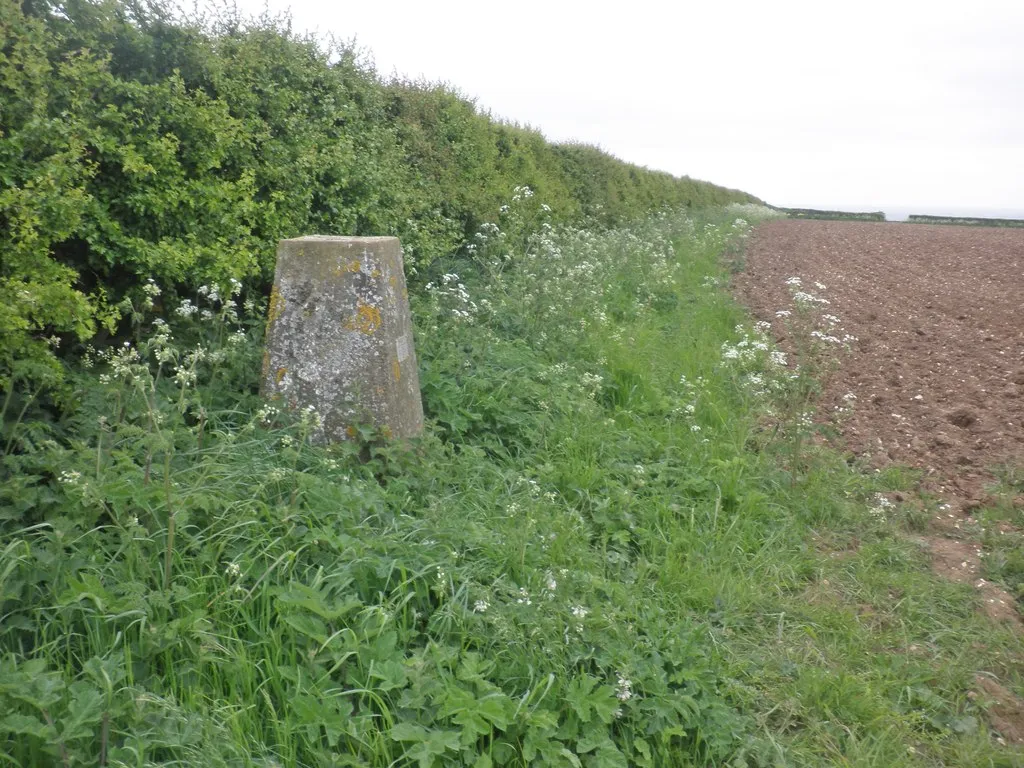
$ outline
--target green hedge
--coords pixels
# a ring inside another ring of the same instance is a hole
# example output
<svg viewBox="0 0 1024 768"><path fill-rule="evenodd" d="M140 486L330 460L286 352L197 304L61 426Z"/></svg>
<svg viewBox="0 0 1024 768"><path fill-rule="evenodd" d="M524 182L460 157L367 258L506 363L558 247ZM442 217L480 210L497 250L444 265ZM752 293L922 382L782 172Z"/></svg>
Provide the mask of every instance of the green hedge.
<svg viewBox="0 0 1024 768"><path fill-rule="evenodd" d="M130 300L138 300L149 278L181 294L204 284L239 279L262 292L271 278L276 240L303 234L393 234L401 237L413 276L439 255L456 251L481 222L494 219L516 185L529 185L551 209L555 223L590 218L611 225L663 206L693 206L753 200L749 195L628 165L588 146L550 144L537 132L496 121L447 88L407 82L386 82L345 48L335 48L291 32L286 21L271 18L245 19L230 11L186 19L161 4L120 0L0 0L0 389L10 390L15 380L38 383L60 379L61 366L51 349L92 338L99 328L113 333Z"/></svg>
<svg viewBox="0 0 1024 768"><path fill-rule="evenodd" d="M868 212L857 212L811 209L785 208L777 208L777 210L786 214L792 218L832 220L873 221L883 222L887 220L883 211Z"/></svg>
<svg viewBox="0 0 1024 768"><path fill-rule="evenodd" d="M955 225L1001 227L1010 227L1017 228L1024 227L1024 220L1018 219L948 216L912 214L907 218L910 223L948 224Z"/></svg>

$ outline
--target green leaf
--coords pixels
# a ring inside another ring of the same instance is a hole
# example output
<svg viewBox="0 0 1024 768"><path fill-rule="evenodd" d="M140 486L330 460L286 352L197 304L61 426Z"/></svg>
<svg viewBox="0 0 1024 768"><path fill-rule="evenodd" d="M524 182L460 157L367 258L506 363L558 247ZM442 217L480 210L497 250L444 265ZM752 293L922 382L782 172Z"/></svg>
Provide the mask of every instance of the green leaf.
<svg viewBox="0 0 1024 768"><path fill-rule="evenodd" d="M600 747L596 755L596 759L593 763L594 768L628 768L628 762L623 754L610 741Z"/></svg>
<svg viewBox="0 0 1024 768"><path fill-rule="evenodd" d="M0 674L0 693L6 693L11 697L41 710L51 708L62 699L65 686L62 676L56 672L45 672L45 662L41 660L32 660L22 664L20 670L16 668L12 674Z"/></svg>
<svg viewBox="0 0 1024 768"><path fill-rule="evenodd" d="M327 621L336 621L362 606L362 602L355 596L350 596L340 601L332 601L327 591L315 588L296 582L290 582L287 588L276 591L276 600L280 605L303 609L315 614Z"/></svg>
<svg viewBox="0 0 1024 768"><path fill-rule="evenodd" d="M444 731L434 730L428 732L425 740L420 741L408 750L406 755L417 760L421 768L431 768L435 758L449 751L456 751L459 747L459 733L452 731Z"/></svg>
<svg viewBox="0 0 1024 768"><path fill-rule="evenodd" d="M633 746L636 751L642 758L642 765L649 765L651 762L652 756L650 747L644 739L638 738L633 741Z"/></svg>
<svg viewBox="0 0 1024 768"><path fill-rule="evenodd" d="M34 736L40 738L46 738L48 725L37 718L27 715L15 713L11 713L4 717L0 722L0 734L14 734L26 736Z"/></svg>
<svg viewBox="0 0 1024 768"><path fill-rule="evenodd" d="M94 727L101 721L106 698L102 692L90 684L83 681L79 681L72 684L69 688L71 700L68 706L68 713L61 725L61 738L66 741L90 736Z"/></svg>
<svg viewBox="0 0 1024 768"><path fill-rule="evenodd" d="M526 719L531 729L548 730L552 730L556 728L558 724L558 714L548 709L536 709L529 713Z"/></svg>
<svg viewBox="0 0 1024 768"><path fill-rule="evenodd" d="M478 653L472 652L467 652L462 656L457 673L457 678L464 682L487 683L487 678L493 670L495 665L493 661L484 659Z"/></svg>
<svg viewBox="0 0 1024 768"><path fill-rule="evenodd" d="M951 730L956 733L963 735L972 734L976 732L978 728L978 722L976 718L972 716L966 715L952 718L949 723Z"/></svg>
<svg viewBox="0 0 1024 768"><path fill-rule="evenodd" d="M497 692L489 694L477 699L477 711L480 716L487 720L497 728L504 730L511 722L515 707L511 699L505 694Z"/></svg>
<svg viewBox="0 0 1024 768"><path fill-rule="evenodd" d="M585 754L595 750L602 746L611 743L606 730L596 727L592 727L582 734L581 738L576 742L576 752L579 754Z"/></svg>
<svg viewBox="0 0 1024 768"><path fill-rule="evenodd" d="M388 660L382 662L373 664L370 674L371 678L379 681L375 687L379 690L384 691L388 691L405 686L407 679L407 674L404 666L401 662L394 660Z"/></svg>
<svg viewBox="0 0 1024 768"><path fill-rule="evenodd" d="M290 613L281 615L282 620L301 634L311 638L320 643L324 643L328 638L327 628L323 621L317 617L302 613Z"/></svg>
<svg viewBox="0 0 1024 768"><path fill-rule="evenodd" d="M608 724L612 722L615 716L615 712L619 709L620 704L615 694L615 689L611 686L607 685L603 685L591 694L588 700L603 723Z"/></svg>
<svg viewBox="0 0 1024 768"><path fill-rule="evenodd" d="M491 693L479 698L467 690L452 686L446 690L445 699L440 712L440 717L449 717L462 727L462 740L464 744L470 744L480 736L490 735L495 727L503 731L511 721L514 709L512 701L504 693Z"/></svg>
<svg viewBox="0 0 1024 768"><path fill-rule="evenodd" d="M336 744L341 737L349 732L350 717L354 707L348 699L340 697L325 697L304 693L291 696L289 700L291 711L297 720L296 727L304 729L311 741L319 740L322 727L331 746Z"/></svg>
<svg viewBox="0 0 1024 768"><path fill-rule="evenodd" d="M410 723L398 723L391 728L389 734L390 738L395 741L424 741L427 737L428 731L421 726Z"/></svg>
<svg viewBox="0 0 1024 768"><path fill-rule="evenodd" d="M570 682L564 698L583 723L589 722L592 705L590 699L590 694L598 683L597 679L585 673Z"/></svg>
<svg viewBox="0 0 1024 768"><path fill-rule="evenodd" d="M97 575L93 573L83 573L77 578L71 576L68 580L68 588L58 597L58 603L63 606L86 600L92 601L96 608L101 612L105 611L106 605L112 599L110 594L105 588Z"/></svg>

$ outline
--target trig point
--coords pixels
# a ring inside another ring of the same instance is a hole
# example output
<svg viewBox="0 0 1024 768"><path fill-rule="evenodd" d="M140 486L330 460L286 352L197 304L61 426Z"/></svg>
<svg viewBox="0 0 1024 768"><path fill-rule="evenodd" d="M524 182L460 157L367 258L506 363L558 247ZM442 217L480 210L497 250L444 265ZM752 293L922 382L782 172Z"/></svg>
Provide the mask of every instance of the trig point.
<svg viewBox="0 0 1024 768"><path fill-rule="evenodd" d="M275 278L269 306L261 391L266 398L292 410L313 406L322 420L314 438L317 442L336 442L354 437L356 424L374 425L389 437L413 437L423 430L423 415L400 242L395 237L353 237L311 236L279 241Z"/></svg>

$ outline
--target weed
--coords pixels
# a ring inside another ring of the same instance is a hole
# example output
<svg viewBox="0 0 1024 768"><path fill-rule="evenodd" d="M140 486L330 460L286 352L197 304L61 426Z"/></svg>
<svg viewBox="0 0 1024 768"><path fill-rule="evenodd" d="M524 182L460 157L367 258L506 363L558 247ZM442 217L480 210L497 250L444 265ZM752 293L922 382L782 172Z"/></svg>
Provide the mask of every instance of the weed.
<svg viewBox="0 0 1024 768"><path fill-rule="evenodd" d="M731 212L690 217L668 211L633 226L604 232L546 224L541 201L520 191L499 222L482 228L477 250L440 259L413 302L428 431L406 448L364 439L320 448L309 444L316 414L279 412L256 398L261 310L227 283L160 309L139 303L132 337L96 351L72 375L76 405L59 421L25 420L7 434L0 499L0 750L13 764L348 765L567 765L992 764L1013 754L988 740L977 705L963 695L977 664L1005 673L1020 640L991 631L972 662L963 654L964 641L983 630L964 591L929 578L922 556L896 538L891 522L868 511L884 487L824 451L801 455L799 474L781 464L761 431L768 413L796 409L771 347L723 290L729 272L718 259L724 247L749 229Z"/></svg>

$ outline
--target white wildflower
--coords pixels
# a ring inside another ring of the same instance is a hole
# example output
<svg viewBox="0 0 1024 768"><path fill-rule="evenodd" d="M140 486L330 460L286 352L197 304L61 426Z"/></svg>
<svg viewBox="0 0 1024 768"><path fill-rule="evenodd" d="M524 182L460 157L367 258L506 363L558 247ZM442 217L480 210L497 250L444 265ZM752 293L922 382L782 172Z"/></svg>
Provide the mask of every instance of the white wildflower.
<svg viewBox="0 0 1024 768"><path fill-rule="evenodd" d="M65 470L60 473L59 482L66 485L74 485L78 484L82 477L81 473L75 470Z"/></svg>
<svg viewBox="0 0 1024 768"><path fill-rule="evenodd" d="M803 291L796 291L793 295L793 300L799 304L806 305L814 304L829 305L830 301L826 299L812 295Z"/></svg>
<svg viewBox="0 0 1024 768"><path fill-rule="evenodd" d="M627 677L620 673L617 677L616 693L616 697L619 701L624 703L633 698L632 683Z"/></svg>
<svg viewBox="0 0 1024 768"><path fill-rule="evenodd" d="M196 384L197 376L193 369L177 368L174 376L174 380L177 385L183 388Z"/></svg>
<svg viewBox="0 0 1024 768"><path fill-rule="evenodd" d="M186 299L176 308L175 313L181 317L186 318L192 317L199 309L188 299Z"/></svg>

